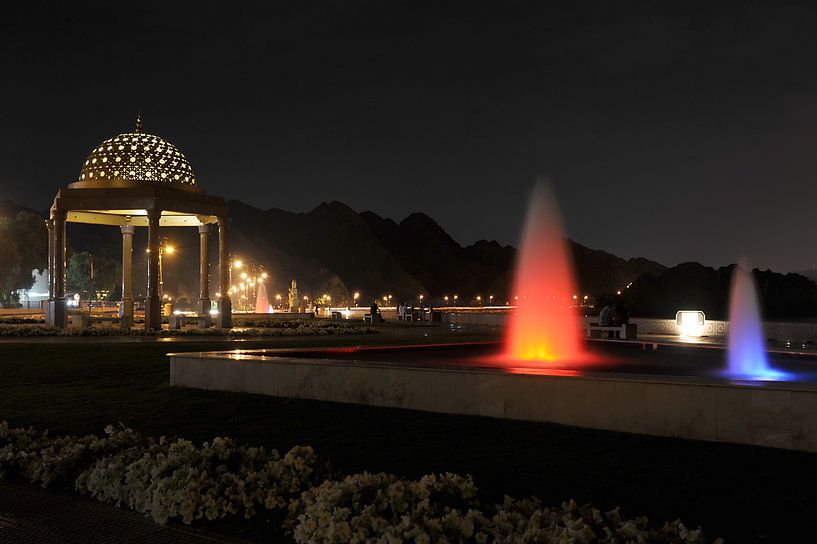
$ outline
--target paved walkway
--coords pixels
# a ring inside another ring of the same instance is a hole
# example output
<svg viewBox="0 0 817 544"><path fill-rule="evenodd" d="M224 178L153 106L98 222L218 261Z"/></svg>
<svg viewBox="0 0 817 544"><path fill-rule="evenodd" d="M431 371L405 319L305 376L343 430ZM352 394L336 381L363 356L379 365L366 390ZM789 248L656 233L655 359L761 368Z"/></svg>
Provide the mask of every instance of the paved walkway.
<svg viewBox="0 0 817 544"><path fill-rule="evenodd" d="M35 486L18 482L0 481L0 543L29 544L111 543L122 544L130 543L159 544L236 544L241 541L205 533L192 528L173 526L158 526L143 515L97 502L89 498L58 491L45 490Z"/></svg>

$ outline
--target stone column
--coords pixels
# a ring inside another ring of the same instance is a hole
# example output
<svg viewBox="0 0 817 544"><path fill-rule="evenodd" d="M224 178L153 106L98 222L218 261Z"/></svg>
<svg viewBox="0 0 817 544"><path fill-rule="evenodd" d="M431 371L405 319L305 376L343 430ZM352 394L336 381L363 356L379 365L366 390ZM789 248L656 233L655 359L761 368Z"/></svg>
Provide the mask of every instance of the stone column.
<svg viewBox="0 0 817 544"><path fill-rule="evenodd" d="M159 297L159 266L160 244L159 221L160 223L161 210L148 210L148 247L147 288L147 297L145 301L145 330L157 330L161 329L162 322L161 307L161 301Z"/></svg>
<svg viewBox="0 0 817 544"><path fill-rule="evenodd" d="M51 214L51 240L50 245L52 250L49 259L52 266L52 271L50 283L53 283L53 292L48 302L46 313L46 324L52 327L65 328L67 324L67 315L65 299L66 221L67 212L60 210L53 210Z"/></svg>
<svg viewBox="0 0 817 544"><path fill-rule="evenodd" d="M54 277L54 238L53 240L54 232L54 222L50 219L44 221L47 227L48 235L48 284L49 300L54 298L54 288L55 284Z"/></svg>
<svg viewBox="0 0 817 544"><path fill-rule="evenodd" d="M203 224L198 227L200 242L200 290L199 313L205 316L209 315L211 304L209 290L209 240L210 224Z"/></svg>
<svg viewBox="0 0 817 544"><path fill-rule="evenodd" d="M120 325L122 329L129 330L133 326L134 304L132 286L132 250L133 236L135 229L132 225L121 226L122 240L122 302L120 308Z"/></svg>
<svg viewBox="0 0 817 544"><path fill-rule="evenodd" d="M230 269L231 265L230 261L229 244L229 217L219 217L218 222L219 244L219 285L221 296L218 308L219 312L218 317L218 327L225 328L231 328L232 324L232 311L230 295Z"/></svg>

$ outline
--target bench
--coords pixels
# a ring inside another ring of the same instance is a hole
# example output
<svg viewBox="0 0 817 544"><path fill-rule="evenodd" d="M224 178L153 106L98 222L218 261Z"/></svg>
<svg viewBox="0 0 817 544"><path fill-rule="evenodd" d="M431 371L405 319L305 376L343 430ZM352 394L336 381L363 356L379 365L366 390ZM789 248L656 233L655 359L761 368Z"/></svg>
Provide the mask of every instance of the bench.
<svg viewBox="0 0 817 544"><path fill-rule="evenodd" d="M212 317L208 314L201 315L189 314L172 314L168 317L169 329L183 329L187 322L192 322L196 323L197 328L204 329L209 328L212 324Z"/></svg>
<svg viewBox="0 0 817 544"><path fill-rule="evenodd" d="M597 323L587 323L586 328L586 336L589 338L596 338L603 339L604 337L623 340L633 340L637 338L637 326L634 324L625 324L618 326L601 326Z"/></svg>
<svg viewBox="0 0 817 544"><path fill-rule="evenodd" d="M372 317L372 313L365 313L363 319L364 323L373 323ZM378 323L382 323L384 320L381 314L377 314L377 318L374 322Z"/></svg>
<svg viewBox="0 0 817 544"><path fill-rule="evenodd" d="M86 313L69 313L69 328L76 329L84 329L91 328L94 323L101 323L104 328L112 328L114 324L118 324L120 321L120 317L116 316L93 316Z"/></svg>
<svg viewBox="0 0 817 544"><path fill-rule="evenodd" d="M169 329L174 329L179 330L185 327L186 321L186 315L182 314L171 314L168 318Z"/></svg>

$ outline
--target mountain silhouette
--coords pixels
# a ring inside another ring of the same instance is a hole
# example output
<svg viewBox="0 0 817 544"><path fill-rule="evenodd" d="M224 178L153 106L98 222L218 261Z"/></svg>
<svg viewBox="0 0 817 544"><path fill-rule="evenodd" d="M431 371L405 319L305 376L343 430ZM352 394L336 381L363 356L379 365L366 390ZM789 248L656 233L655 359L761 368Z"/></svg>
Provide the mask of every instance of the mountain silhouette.
<svg viewBox="0 0 817 544"><path fill-rule="evenodd" d="M420 294L433 303L440 303L443 297L457 295L460 305L474 304L478 295L485 304L492 295L496 305L510 300L516 248L484 239L466 247L457 242L430 216L415 212L398 222L369 211L357 212L339 201L324 202L305 214L276 209L263 210L235 199L227 203L231 213L231 254L247 263L262 265L268 275L267 288L271 301L279 294L284 300L291 280L296 278L301 294L310 298L331 295L333 303L346 304L359 292L362 305L391 294L395 301L417 301ZM670 268L645 258L627 259L568 240L576 272L578 294L599 297L620 291L635 315L670 317L680 308L704 309L711 318L723 317L728 296L730 268L712 269L693 262ZM805 317L817 315L817 284L801 275L755 271L767 317ZM178 250L164 261L164 289L179 301L194 302L198 296L198 235L195 229L167 228L162 232ZM84 251L120 260L121 238L117 228L69 224L68 241L71 251ZM139 228L134 236L134 291L137 298L144 296L146 229ZM212 293L217 292L217 236L210 235ZM11 216L30 209L0 200L0 216Z"/></svg>

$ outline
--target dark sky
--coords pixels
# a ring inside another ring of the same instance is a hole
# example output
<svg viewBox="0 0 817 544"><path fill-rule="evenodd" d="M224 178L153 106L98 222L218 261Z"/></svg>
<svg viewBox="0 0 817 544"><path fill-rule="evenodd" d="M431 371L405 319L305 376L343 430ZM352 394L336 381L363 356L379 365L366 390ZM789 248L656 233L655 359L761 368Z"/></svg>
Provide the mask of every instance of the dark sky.
<svg viewBox="0 0 817 544"><path fill-rule="evenodd" d="M191 160L203 189L261 207L305 211L329 199L398 219L416 210L430 214L462 244L485 238L516 244L527 194L538 176L550 176L562 205L569 236L579 242L624 256L646 256L670 265L690 259L721 266L744 256L754 265L784 271L811 268L817 261L817 5L748 2L691 4L600 2L279 2L161 3L107 2L99 4L0 1L0 98L0 196L40 209L46 208L58 187L76 179L86 155L101 140L132 129L135 109L141 106L146 130L174 142Z"/></svg>

